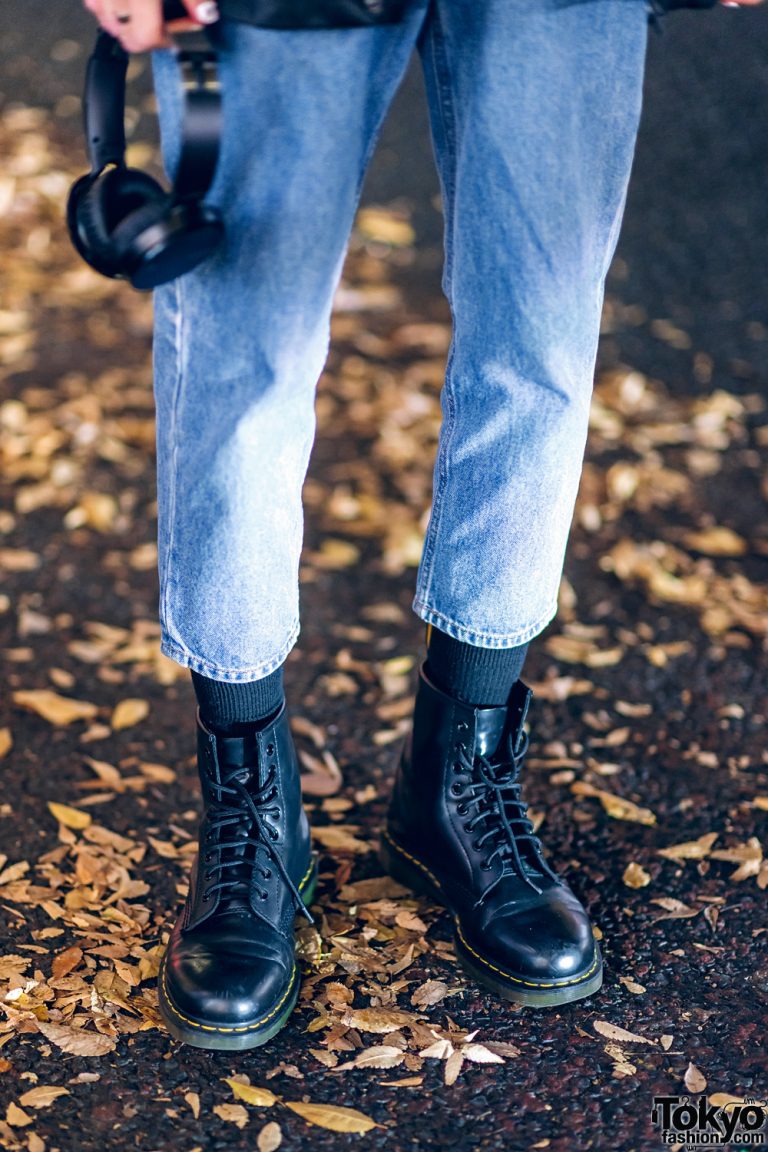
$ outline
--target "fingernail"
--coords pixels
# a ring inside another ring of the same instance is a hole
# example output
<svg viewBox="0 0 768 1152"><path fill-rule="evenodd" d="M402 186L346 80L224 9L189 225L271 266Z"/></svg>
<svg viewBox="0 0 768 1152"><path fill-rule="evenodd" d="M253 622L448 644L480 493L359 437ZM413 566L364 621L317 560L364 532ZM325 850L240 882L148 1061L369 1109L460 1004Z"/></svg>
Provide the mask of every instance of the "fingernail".
<svg viewBox="0 0 768 1152"><path fill-rule="evenodd" d="M203 0L195 8L195 15L198 21L202 24L210 24L216 22L219 18L219 10L215 0Z"/></svg>

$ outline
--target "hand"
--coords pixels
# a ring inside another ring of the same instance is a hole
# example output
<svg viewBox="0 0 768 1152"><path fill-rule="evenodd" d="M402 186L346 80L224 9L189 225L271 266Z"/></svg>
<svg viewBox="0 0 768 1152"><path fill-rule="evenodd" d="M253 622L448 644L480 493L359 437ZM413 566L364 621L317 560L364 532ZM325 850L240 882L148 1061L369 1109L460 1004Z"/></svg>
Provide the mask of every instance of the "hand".
<svg viewBox="0 0 768 1152"><path fill-rule="evenodd" d="M85 5L94 15L103 29L119 40L125 50L132 53L141 52L160 47L168 47L170 43L167 32L178 32L197 28L204 24L215 23L219 14L214 0L182 0L189 15L190 20L176 20L165 25L162 0L84 0Z"/></svg>

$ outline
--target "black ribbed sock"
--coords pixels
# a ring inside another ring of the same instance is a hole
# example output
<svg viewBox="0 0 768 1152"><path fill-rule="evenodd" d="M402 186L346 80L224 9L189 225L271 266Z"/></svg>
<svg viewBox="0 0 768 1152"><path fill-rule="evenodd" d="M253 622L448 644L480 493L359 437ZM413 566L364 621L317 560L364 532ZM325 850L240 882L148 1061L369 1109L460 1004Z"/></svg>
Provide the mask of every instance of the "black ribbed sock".
<svg viewBox="0 0 768 1152"><path fill-rule="evenodd" d="M191 676L202 719L207 727L236 734L243 726L259 725L280 707L284 699L283 680L284 665L280 666L265 677L252 682L232 683L210 679L192 670Z"/></svg>
<svg viewBox="0 0 768 1152"><path fill-rule="evenodd" d="M529 644L504 649L488 649L460 642L428 623L426 631L427 659L425 670L431 681L443 692L475 707L501 706L507 703L511 691L520 676Z"/></svg>

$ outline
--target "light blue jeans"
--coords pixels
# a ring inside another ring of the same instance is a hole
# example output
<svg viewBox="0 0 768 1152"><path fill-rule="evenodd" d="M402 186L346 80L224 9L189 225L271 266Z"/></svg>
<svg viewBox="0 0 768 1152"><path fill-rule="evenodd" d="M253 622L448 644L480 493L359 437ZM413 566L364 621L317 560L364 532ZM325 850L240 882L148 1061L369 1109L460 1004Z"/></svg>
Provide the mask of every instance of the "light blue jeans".
<svg viewBox="0 0 768 1152"><path fill-rule="evenodd" d="M199 269L156 291L154 360L157 415L160 601L163 652L210 678L233 682L262 678L282 663L299 636L299 561L303 536L302 487L315 435L315 390L328 350L330 312L365 171L377 133L415 47L422 58L445 215L444 289L453 314L453 336L441 398L442 424L434 468L433 498L412 608L420 618L462 641L493 649L520 645L540 632L553 616L582 464L606 272L618 237L640 114L648 12L645 0L417 0L405 24L374 29L283 32L229 24L221 57L225 118L220 164L209 199L225 212L226 239L219 252ZM175 62L163 51L154 60L166 166L172 171L178 154L179 93Z"/></svg>

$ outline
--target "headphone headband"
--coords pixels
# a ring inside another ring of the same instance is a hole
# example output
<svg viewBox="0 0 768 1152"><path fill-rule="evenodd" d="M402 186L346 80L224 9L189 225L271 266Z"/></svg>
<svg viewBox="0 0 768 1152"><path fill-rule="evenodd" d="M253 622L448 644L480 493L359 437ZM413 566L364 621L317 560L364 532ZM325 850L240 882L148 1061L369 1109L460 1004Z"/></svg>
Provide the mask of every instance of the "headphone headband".
<svg viewBox="0 0 768 1152"><path fill-rule="evenodd" d="M174 201L203 198L211 185L217 165L221 127L221 95L217 72L217 55L205 32L194 31L175 34L172 48L180 69L184 95L184 106L180 157L171 192ZM124 166L126 143L124 120L126 80L129 56L116 38L101 29L87 65L83 106L86 146L92 174L97 174L109 165Z"/></svg>

